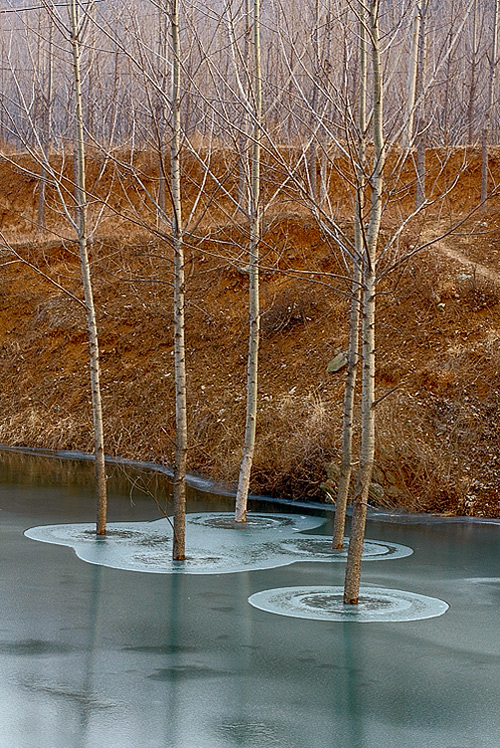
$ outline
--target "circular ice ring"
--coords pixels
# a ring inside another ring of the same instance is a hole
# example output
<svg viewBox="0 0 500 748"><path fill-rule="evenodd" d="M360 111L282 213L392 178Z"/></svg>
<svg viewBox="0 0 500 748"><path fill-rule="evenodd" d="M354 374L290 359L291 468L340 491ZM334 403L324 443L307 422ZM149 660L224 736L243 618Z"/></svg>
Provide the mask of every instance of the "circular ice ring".
<svg viewBox="0 0 500 748"><path fill-rule="evenodd" d="M327 537L307 537L303 536L283 540L279 545L289 552L290 550L313 559L320 560L345 561L347 557L348 545L345 539L343 549L333 549L331 538ZM410 547L391 542L381 541L365 540L363 544L363 560L379 560L391 558L402 558L410 555L414 552Z"/></svg>
<svg viewBox="0 0 500 748"><path fill-rule="evenodd" d="M421 620L440 616L445 613L449 606L442 600L407 591L386 588L362 587L359 592L359 601L357 605L344 605L343 600L343 587L336 587L320 586L316 587L289 587L266 590L254 594L247 600L254 607L267 612L289 617L325 621L350 621L362 623L375 622L396 622Z"/></svg>
<svg viewBox="0 0 500 748"><path fill-rule="evenodd" d="M242 529L249 528L257 530L262 529L268 529L293 525L293 519L282 517L274 518L257 514L247 515L246 523L237 523L234 519L234 513L215 513L205 514L201 513L196 515L187 515L188 522L197 525L219 529Z"/></svg>

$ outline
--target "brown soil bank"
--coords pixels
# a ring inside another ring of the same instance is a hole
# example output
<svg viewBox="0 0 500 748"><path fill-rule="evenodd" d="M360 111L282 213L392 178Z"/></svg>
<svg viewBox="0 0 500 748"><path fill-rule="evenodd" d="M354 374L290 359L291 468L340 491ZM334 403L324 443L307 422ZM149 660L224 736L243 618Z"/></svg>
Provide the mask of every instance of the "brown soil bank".
<svg viewBox="0 0 500 748"><path fill-rule="evenodd" d="M378 435L376 480L383 488L382 504L417 510L500 517L500 202L494 197L487 210L433 246L415 255L380 285L378 329ZM340 463L340 436L344 373L327 374L327 363L347 346L347 285L334 277L345 272L339 253L302 209L289 201L284 211L267 220L263 245L261 378L257 445L251 490L296 499L322 499L327 463ZM106 450L111 455L173 463L174 414L170 249L141 228L131 229L124 218L108 216L93 250L93 270L101 338ZM0 277L0 443L51 448L92 450L87 338L82 306L4 249ZM237 478L244 426L248 282L243 255L245 228L218 224L190 239L187 263L190 469L231 485ZM81 296L75 244L56 236L31 236L29 223L36 208L37 194L34 182L0 163L0 196L5 238L27 259L73 294ZM433 214L402 237L405 249L438 233L444 219ZM456 205L464 210L479 189L477 164L468 171L462 199L456 191Z"/></svg>

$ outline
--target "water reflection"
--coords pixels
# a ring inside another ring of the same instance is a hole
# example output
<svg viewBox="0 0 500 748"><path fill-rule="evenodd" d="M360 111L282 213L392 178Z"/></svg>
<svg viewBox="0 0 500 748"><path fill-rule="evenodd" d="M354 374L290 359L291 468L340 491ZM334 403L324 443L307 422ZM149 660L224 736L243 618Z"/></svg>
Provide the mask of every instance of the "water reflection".
<svg viewBox="0 0 500 748"><path fill-rule="evenodd" d="M353 627L347 623L342 623L342 646L341 650L342 662L342 671L344 675L344 682L338 692L345 697L345 711L348 716L347 723L349 732L348 736L349 744L353 748L364 748L363 709L363 693L360 682L361 664L366 654L362 649L363 640L353 637Z"/></svg>
<svg viewBox="0 0 500 748"><path fill-rule="evenodd" d="M101 581L102 571L100 566L92 567L91 577L92 581L89 594L88 614L88 633L83 681L83 691L85 698L79 711L79 718L81 726L79 748L85 748L95 706L93 702L93 696L95 692L94 673L97 664L96 659L98 639L99 613L99 608L101 600ZM107 708L113 708L109 704Z"/></svg>

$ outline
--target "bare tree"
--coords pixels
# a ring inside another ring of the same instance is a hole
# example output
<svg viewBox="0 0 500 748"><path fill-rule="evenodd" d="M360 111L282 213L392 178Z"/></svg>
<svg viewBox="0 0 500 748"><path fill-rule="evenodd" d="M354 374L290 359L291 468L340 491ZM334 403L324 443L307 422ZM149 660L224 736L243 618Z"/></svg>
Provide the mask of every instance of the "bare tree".
<svg viewBox="0 0 500 748"><path fill-rule="evenodd" d="M488 195L488 171L489 167L488 150L488 145L491 128L492 112L495 88L498 51L498 28L500 12L500 0L494 0L493 15L491 33L491 45L489 53L489 67L486 108L483 125L481 142L482 150L481 181L481 201L485 209Z"/></svg>
<svg viewBox="0 0 500 748"><path fill-rule="evenodd" d="M89 253L91 234L88 224L88 194L86 180L86 153L85 132L82 97L82 65L81 56L86 23L86 14L89 4L83 10L79 0L70 0L66 6L68 16L60 14L55 4L44 0L43 5L49 18L49 84L47 94L52 90L52 64L51 57L54 27L58 27L61 37L69 46L71 54L71 63L73 131L72 144L74 170L72 183L64 174L64 169L57 170L51 165L49 152L51 127L50 122L40 136L32 110L20 87L16 67L11 68L18 93L19 103L17 117L11 116L11 127L15 132L16 122L24 116L27 126L24 134L20 128L17 134L19 139L27 149L40 170L39 174L43 183L50 183L58 195L61 212L75 233L78 247L89 345L89 352L97 506L96 532L99 536L106 534L107 511L107 499L103 417L100 378L99 343ZM46 100L43 115L44 122L51 119L50 103ZM30 174L30 167L24 167ZM40 208L39 204L39 226L40 222Z"/></svg>
<svg viewBox="0 0 500 748"><path fill-rule="evenodd" d="M356 480L356 490L347 561L343 603L354 604L358 603L362 553L365 530L368 496L374 464L375 435L375 316L377 264L377 249L382 211L385 146L383 130L383 87L379 27L380 0L363 0L360 4L360 22L366 25L372 66L373 106L372 116L373 156L371 176L369 181L370 195L370 207L363 249L362 268L362 401L360 462Z"/></svg>
<svg viewBox="0 0 500 748"><path fill-rule="evenodd" d="M360 49L356 58L350 51L351 73L356 75L354 83L347 82L340 95L333 85L327 93L343 117L345 138L335 137L331 121L319 113L309 137L315 137L320 128L326 132L335 146L330 152L332 167L343 182L346 196L341 198L344 209L348 200L352 200L354 214L353 239L340 220L340 207L331 203L321 204L311 189L307 174L288 165L290 180L314 215L323 233L339 249L347 270L345 280L349 279L351 301L348 375L344 403L342 442L342 463L337 501L333 544L338 548L342 547L345 521L345 506L353 458L352 445L353 412L356 364L361 368L361 437L345 588L345 603L355 604L358 598L363 541L365 529L367 505L374 463L376 406L378 401L375 395L375 350L376 300L378 283L392 265L391 255L397 258L398 267L403 260L398 254L399 239L406 226L437 198L423 196L409 216L401 214L401 221L395 229L391 227L391 237L382 241L380 233L383 210L396 200L403 181L401 174L412 158L413 143L402 149L399 134L407 124L404 120L394 129L391 140L383 130L390 128L391 118L384 117L384 97L389 85L383 79L380 38L381 4L379 0L361 0L351 8L358 25L354 36ZM384 55L389 55L401 22L396 19L395 30L384 29ZM305 102L304 80L290 70L298 96ZM346 13L344 19L346 34L353 28L352 17ZM303 163L307 164L308 143L306 139L302 149ZM358 350L358 329L361 315L361 350ZM357 85L357 105L350 104ZM446 60L445 55L436 68L437 73ZM410 113L422 99L423 92L416 100ZM391 160L387 162L386 155L390 148ZM282 169L286 170L288 164L281 160ZM334 278L331 274L327 280L333 285ZM379 264L382 258L384 263L380 271ZM390 72L390 66L386 62L385 69Z"/></svg>
<svg viewBox="0 0 500 748"><path fill-rule="evenodd" d="M50 155L50 151L52 138L52 112L53 90L54 68L54 38L54 24L52 15L49 13L49 24L47 46L47 54L46 87L42 94L44 120L44 124L42 132L43 148L42 161L44 155ZM40 230L45 229L45 205L47 178L47 163L42 163L40 178L37 224ZM46 81L42 81L43 86Z"/></svg>
<svg viewBox="0 0 500 748"><path fill-rule="evenodd" d="M187 447L187 402L185 348L185 294L184 261L181 184L181 68L179 26L179 13L178 0L170 0L169 14L172 45L172 74L171 101L172 123L171 158L172 226L174 261L174 343L176 410L176 450L174 476L174 532L173 555L174 560L183 560L185 556L186 469Z"/></svg>
<svg viewBox="0 0 500 748"><path fill-rule="evenodd" d="M333 538L333 549L341 549L344 543L345 521L352 470L353 457L352 450L355 392L359 355L359 330L361 311L361 269L360 262L363 255L364 237L363 217L365 206L365 176L367 172L366 150L367 122L367 32L364 19L360 20L359 27L359 80L358 103L358 160L356 166L356 192L354 210L354 255L352 263L352 276L349 327L349 339L348 362L344 398L342 425L342 455L335 514Z"/></svg>
<svg viewBox="0 0 500 748"><path fill-rule="evenodd" d="M253 0L253 78L252 82L253 102L253 109L252 113L253 127L251 149L251 178L250 201L249 288L249 345L247 371L247 398L245 436L236 499L235 518L236 522L246 522L247 503L251 471L255 446L258 387L258 365L260 325L259 278L259 249L261 226L260 201L261 179L262 99L262 86L260 32L260 0Z"/></svg>
<svg viewBox="0 0 500 748"><path fill-rule="evenodd" d="M60 195L61 209L77 236L84 276L93 235L89 217L98 201L84 174L89 143L115 168L114 176L123 188L124 209L101 206L153 235L160 260L171 264L174 293L174 341L176 372L176 536L173 553L180 559L184 553L183 508L187 448L184 251L194 243L199 250L205 217L227 220L233 235L234 263L249 277L249 334L245 434L238 486L236 521L244 522L256 436L259 333L259 270L269 207L276 195L311 210L322 232L337 252L342 270L324 285L339 286L350 299L349 368L344 404L341 486L338 492L335 538L337 548L344 533L344 502L352 475L355 372L362 368L362 457L355 496L363 497L373 461L373 332L379 259L394 254L405 226L433 202L433 187L425 162L425 146L444 140L438 129L445 120L453 142L465 144L481 104L481 81L486 77L480 51L486 46L480 32L492 14L479 0L446 0L442 5L423 0L406 0L399 4L382 0L312 0L262 3L258 0L231 0L207 5L196 0L152 0L146 6L138 0L109 5L70 0L70 24L57 3L46 1L55 30L46 32L45 49L66 55L69 41L74 67L46 62L44 92L52 110L46 125L44 106L38 114L32 82L37 52L30 49L33 29L22 38L4 35L4 53L19 74L12 91L4 91L2 106L13 143L26 147L37 158L41 182L38 224L50 222L41 211L46 184ZM487 171L487 145L492 136L497 48L498 4L496 0L483 131L483 178ZM47 152L68 142L69 133L76 149L72 205L66 165L57 174ZM412 190L416 184L402 184L416 157L417 205L411 216L395 206L397 190ZM400 221L386 242L380 240L381 211L387 204ZM332 174L342 184L338 196L328 186ZM141 152L155 153L147 167L140 166ZM80 57L92 54L92 76ZM472 49L473 71L466 68L466 53ZM463 33L471 19L472 47ZM454 91L456 106L448 107L449 91ZM96 101L103 110L102 123L96 115ZM410 57L405 59L410 28ZM384 101L384 129L382 133L382 97ZM382 52L377 38L384 37Z"/></svg>
<svg viewBox="0 0 500 748"><path fill-rule="evenodd" d="M406 126L403 132L402 143L404 147L408 147L412 145L414 134L414 126L415 108L417 100L417 85L419 66L419 46L422 11L422 0L417 0L414 7L412 19L410 43L410 57L408 73L406 108L407 112L406 117Z"/></svg>
<svg viewBox="0 0 500 748"><path fill-rule="evenodd" d="M479 68L480 64L482 35L481 30L482 25L479 10L478 0L474 0L473 8L471 16L470 43L470 56L469 60L470 70L467 110L467 143L469 146L473 145L475 137L475 107L479 75Z"/></svg>
<svg viewBox="0 0 500 748"><path fill-rule="evenodd" d="M424 81L426 56L426 19L428 0L421 0L417 3L416 10L419 20L415 30L416 37L414 41L417 47L416 52L417 62L415 88L416 92L415 105L418 101L417 113L416 154L416 189L415 200L417 209L425 203L426 158L427 124L425 118Z"/></svg>
<svg viewBox="0 0 500 748"><path fill-rule="evenodd" d="M104 433L100 379L99 343L88 250L89 237L87 223L86 159L82 102L81 71L81 40L84 18L81 13L78 0L71 0L69 5L70 25L69 29L73 61L75 104L75 156L76 172L75 177L76 225L86 312L90 351L90 366L92 405L94 428L94 448L97 498L97 522L96 531L98 535L106 534L107 505L106 474L104 446Z"/></svg>

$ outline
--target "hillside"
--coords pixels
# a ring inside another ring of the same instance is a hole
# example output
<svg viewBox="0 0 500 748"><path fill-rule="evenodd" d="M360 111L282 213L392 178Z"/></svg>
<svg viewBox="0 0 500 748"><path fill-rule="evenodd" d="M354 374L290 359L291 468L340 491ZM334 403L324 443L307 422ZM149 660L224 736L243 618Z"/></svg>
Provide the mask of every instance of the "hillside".
<svg viewBox="0 0 500 748"><path fill-rule="evenodd" d="M500 198L493 197L484 212L475 213L451 233L409 259L381 283L378 308L378 420L376 481L384 487L383 504L413 510L500 517ZM327 463L339 464L343 372L328 374L327 363L347 346L348 284L332 280L344 270L339 253L300 204L288 199L266 219L263 246L260 406L252 491L300 499L322 499ZM0 277L0 443L90 451L92 446L85 319L82 307L32 268L15 260L7 245L74 295L81 296L76 250L58 216L54 196L48 198L50 230L39 234L33 229L38 197L36 181L6 162L0 163L0 220L4 247ZM173 354L169 246L141 226L129 224L117 210L102 220L94 241L92 261L101 340L106 449L109 454L172 463L174 429ZM233 485L237 477L244 423L247 334L247 279L244 256L245 229L212 213L211 224L191 238L187 261L190 470ZM409 224L400 244L408 250L445 232L470 210L479 195L478 155L473 153L450 199L447 215L437 208ZM387 214L383 232L393 228L397 215L395 208ZM109 180L110 202L119 205L123 198Z"/></svg>

